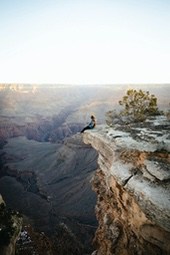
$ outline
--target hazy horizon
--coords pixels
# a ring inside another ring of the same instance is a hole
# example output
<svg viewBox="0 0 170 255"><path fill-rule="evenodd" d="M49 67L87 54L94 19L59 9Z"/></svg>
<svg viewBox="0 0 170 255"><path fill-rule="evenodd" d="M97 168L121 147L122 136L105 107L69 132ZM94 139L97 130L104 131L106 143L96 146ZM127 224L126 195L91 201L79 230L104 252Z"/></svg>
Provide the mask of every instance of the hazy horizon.
<svg viewBox="0 0 170 255"><path fill-rule="evenodd" d="M31 82L33 83L23 82L1 82L0 80L0 86L3 85L8 85L6 86L12 85L27 86L31 85L32 86L49 86L47 85L56 86L138 86L136 87L143 86L166 86L170 85L170 82L164 83L131 83L85 83L87 84L79 83L81 84L75 83L44 83L46 82L39 83Z"/></svg>

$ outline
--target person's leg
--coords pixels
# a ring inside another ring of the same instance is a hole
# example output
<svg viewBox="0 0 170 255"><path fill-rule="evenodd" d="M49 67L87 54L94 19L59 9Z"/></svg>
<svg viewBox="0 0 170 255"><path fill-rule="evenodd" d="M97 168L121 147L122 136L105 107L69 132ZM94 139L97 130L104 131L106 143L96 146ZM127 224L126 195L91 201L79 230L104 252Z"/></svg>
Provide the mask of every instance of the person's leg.
<svg viewBox="0 0 170 255"><path fill-rule="evenodd" d="M82 134L85 130L92 129L88 126L87 126L84 128L83 129L81 132Z"/></svg>

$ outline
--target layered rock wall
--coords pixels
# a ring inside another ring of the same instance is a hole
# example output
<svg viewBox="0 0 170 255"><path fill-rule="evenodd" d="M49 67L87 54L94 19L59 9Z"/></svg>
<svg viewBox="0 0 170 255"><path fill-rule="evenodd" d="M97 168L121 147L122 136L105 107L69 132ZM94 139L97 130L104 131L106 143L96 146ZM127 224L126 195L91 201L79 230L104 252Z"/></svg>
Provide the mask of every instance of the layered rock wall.
<svg viewBox="0 0 170 255"><path fill-rule="evenodd" d="M94 243L97 250L92 254L101 255L110 255L114 254L119 255L166 255L170 254L170 167L170 156L169 156L170 142L167 124L165 130L152 123L152 129L148 128L134 128L129 131L124 132L105 126L100 126L92 131L87 131L84 135L84 142L90 144L97 150L99 155L98 162L98 168L92 181L93 188L97 195L96 215L98 220L99 225L95 236Z"/></svg>

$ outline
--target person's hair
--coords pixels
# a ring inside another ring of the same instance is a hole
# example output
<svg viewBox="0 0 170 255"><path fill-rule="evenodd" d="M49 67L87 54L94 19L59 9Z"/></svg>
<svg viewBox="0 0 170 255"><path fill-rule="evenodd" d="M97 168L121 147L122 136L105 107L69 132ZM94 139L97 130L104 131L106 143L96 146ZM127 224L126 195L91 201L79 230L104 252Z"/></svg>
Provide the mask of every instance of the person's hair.
<svg viewBox="0 0 170 255"><path fill-rule="evenodd" d="M92 115L91 114L91 119L95 119L96 118Z"/></svg>

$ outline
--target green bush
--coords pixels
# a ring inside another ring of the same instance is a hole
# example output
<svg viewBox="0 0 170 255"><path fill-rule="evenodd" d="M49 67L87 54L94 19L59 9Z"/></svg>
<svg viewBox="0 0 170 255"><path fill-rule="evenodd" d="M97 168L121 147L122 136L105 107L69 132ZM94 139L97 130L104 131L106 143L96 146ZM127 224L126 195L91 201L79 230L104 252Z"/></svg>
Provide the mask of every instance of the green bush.
<svg viewBox="0 0 170 255"><path fill-rule="evenodd" d="M150 96L149 91L145 91L139 90L139 91L132 89L128 89L130 90L127 90L126 94L119 102L120 105L125 108L119 113L122 115L131 117L133 121L141 121L145 120L148 116L151 116L159 114L159 111L157 105L157 97L156 99L155 95L151 95Z"/></svg>

